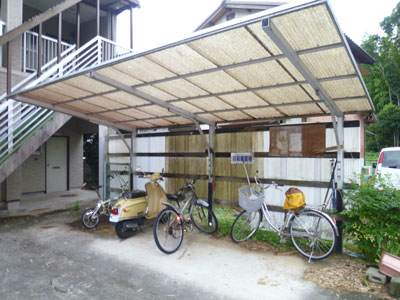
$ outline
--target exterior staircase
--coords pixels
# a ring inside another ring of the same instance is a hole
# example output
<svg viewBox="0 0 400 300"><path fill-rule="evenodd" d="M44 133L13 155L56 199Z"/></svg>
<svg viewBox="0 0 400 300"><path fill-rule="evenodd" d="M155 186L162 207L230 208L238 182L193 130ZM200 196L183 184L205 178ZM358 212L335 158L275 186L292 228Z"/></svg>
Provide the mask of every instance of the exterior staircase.
<svg viewBox="0 0 400 300"><path fill-rule="evenodd" d="M39 147L44 143L66 123L71 117L64 114L54 112L48 109L22 103L8 98L6 93L0 97L0 183L4 180L17 168ZM69 47L61 54L62 60L57 64L57 57L55 57L44 65L41 70L41 75L38 79L36 70L29 76L12 88L12 93L24 88L28 88L36 85L58 79L84 69L97 65L115 58L132 52L132 50L119 46L115 43L100 36L96 36L91 40L80 48L75 50L75 44Z"/></svg>

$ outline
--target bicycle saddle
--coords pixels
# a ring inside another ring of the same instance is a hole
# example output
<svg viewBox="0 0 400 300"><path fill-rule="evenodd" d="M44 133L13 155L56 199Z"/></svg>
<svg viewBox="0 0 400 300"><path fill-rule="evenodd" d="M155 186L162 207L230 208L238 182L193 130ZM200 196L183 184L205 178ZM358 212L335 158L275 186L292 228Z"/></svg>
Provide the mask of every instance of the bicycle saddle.
<svg viewBox="0 0 400 300"><path fill-rule="evenodd" d="M96 185L98 186L92 186L86 187L89 189L95 191L103 187L100 185Z"/></svg>
<svg viewBox="0 0 400 300"><path fill-rule="evenodd" d="M177 201L177 202L183 199L180 194L168 194L166 195L168 200Z"/></svg>

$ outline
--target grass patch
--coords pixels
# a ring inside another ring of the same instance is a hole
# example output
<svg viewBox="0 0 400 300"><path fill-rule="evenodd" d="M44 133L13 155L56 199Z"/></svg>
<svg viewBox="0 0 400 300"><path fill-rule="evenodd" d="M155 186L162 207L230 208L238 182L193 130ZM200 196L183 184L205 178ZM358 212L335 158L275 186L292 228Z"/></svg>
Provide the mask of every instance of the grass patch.
<svg viewBox="0 0 400 300"><path fill-rule="evenodd" d="M80 209L80 205L79 201L76 201L72 207L71 210L74 211L78 211Z"/></svg>
<svg viewBox="0 0 400 300"><path fill-rule="evenodd" d="M230 236L231 227L240 210L236 210L232 208L216 208L214 212L215 212L218 220L218 229L217 236L220 237ZM280 236L276 232L259 229L253 236L250 240L265 242L281 250L287 250L293 248L290 238L287 238L287 242L280 244Z"/></svg>
<svg viewBox="0 0 400 300"><path fill-rule="evenodd" d="M372 166L373 163L378 161L379 155L381 153L377 152L366 152L365 155L365 165L368 166Z"/></svg>

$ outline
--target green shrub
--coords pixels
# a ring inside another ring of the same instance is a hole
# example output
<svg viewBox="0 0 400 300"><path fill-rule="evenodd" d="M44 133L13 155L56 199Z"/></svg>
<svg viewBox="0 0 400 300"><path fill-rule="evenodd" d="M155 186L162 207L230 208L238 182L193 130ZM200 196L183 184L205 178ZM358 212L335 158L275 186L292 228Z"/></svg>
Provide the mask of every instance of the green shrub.
<svg viewBox="0 0 400 300"><path fill-rule="evenodd" d="M381 253L385 251L393 254L398 255L400 251L400 191L389 184L390 180L373 177L371 179L365 180L360 184L352 181L350 189L345 190L345 209L342 214L344 217L344 229L348 236L358 247L368 260L375 261L380 257Z"/></svg>

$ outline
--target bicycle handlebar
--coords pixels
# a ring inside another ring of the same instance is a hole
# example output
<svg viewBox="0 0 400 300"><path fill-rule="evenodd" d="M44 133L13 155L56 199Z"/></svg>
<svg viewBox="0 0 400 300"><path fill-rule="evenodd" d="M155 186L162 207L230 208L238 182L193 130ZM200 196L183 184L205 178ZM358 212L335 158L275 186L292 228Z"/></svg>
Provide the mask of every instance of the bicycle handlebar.
<svg viewBox="0 0 400 300"><path fill-rule="evenodd" d="M283 186L284 185L280 185L273 181L270 183L272 184L264 185L259 181L258 177L259 171L257 170L254 178L255 180L256 185L262 190L266 190L267 189L271 186L274 186L275 189L281 190L281 189L277 187L279 186Z"/></svg>

